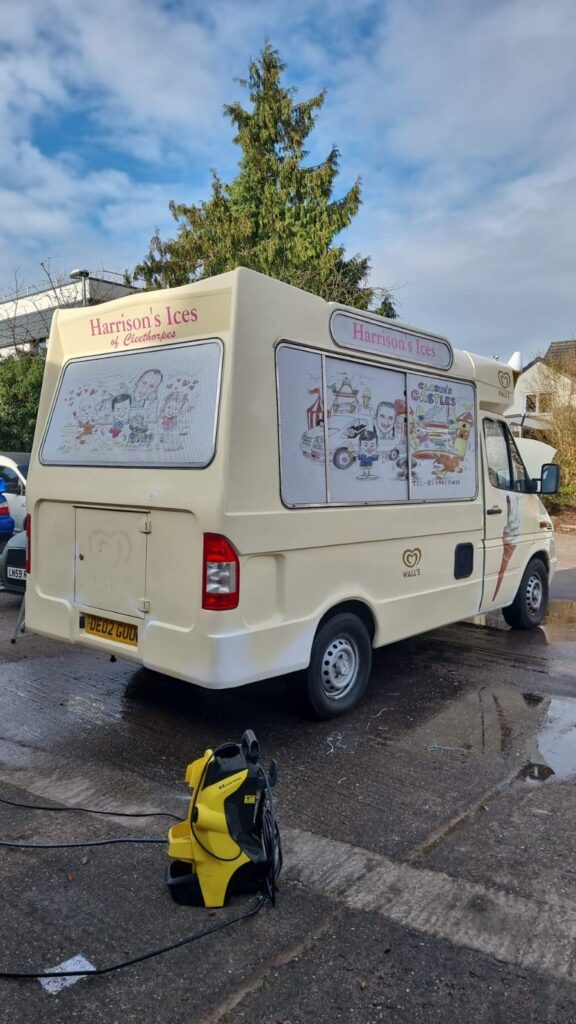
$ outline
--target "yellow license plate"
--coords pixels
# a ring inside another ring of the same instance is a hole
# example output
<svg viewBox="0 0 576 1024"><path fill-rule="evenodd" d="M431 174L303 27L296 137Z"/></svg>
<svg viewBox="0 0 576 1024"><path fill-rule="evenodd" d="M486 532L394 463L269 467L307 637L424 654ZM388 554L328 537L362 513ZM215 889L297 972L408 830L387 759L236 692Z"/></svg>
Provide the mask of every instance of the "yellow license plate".
<svg viewBox="0 0 576 1024"><path fill-rule="evenodd" d="M137 646L138 642L138 626L91 615L86 615L85 630L87 634L111 640L131 646Z"/></svg>

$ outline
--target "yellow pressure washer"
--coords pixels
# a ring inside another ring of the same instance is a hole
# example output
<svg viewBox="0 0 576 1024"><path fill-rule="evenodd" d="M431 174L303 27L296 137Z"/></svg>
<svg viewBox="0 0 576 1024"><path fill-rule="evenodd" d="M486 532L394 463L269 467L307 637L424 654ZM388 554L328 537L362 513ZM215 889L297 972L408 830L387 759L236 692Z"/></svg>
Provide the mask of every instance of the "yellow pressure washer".
<svg viewBox="0 0 576 1024"><path fill-rule="evenodd" d="M273 760L267 773L260 763L259 745L254 733L247 729L240 744L228 743L206 750L203 756L188 765L185 779L192 792L187 819L169 829L168 854L172 859L167 871L167 883L172 896L180 904L221 908L233 894L263 890L273 904L282 862L280 838L275 816L272 788L277 781L277 763Z"/></svg>

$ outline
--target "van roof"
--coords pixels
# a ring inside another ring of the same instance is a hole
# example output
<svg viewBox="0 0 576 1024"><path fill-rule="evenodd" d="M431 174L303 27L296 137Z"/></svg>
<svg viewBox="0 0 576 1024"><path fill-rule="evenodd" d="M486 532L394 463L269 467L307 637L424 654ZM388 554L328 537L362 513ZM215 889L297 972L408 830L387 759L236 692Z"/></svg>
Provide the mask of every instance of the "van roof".
<svg viewBox="0 0 576 1024"><path fill-rule="evenodd" d="M250 310L270 323L272 345L284 336L275 329L297 304L310 319L312 336L297 339L346 358L370 358L375 362L413 372L472 379L478 387L481 407L500 412L512 404L514 395L514 377L511 368L497 360L452 347L445 337L400 321L381 317L369 312L325 300L315 295L247 268L240 268L175 288L134 293L96 306L57 310L53 321L52 335L63 339L65 356L107 351L113 342L108 336L116 331L120 334L134 320L151 320L150 338L141 339L145 345L172 340L161 335L169 310L204 297L212 312L219 305L226 308L226 315L206 316L212 331L222 319L221 330L229 330L243 294L247 299L242 304L243 315ZM410 361L405 355L394 358L376 351L362 351L335 343L331 328L331 318L339 311L367 324L369 328L405 332L436 341L452 350L453 362L449 369ZM205 336L200 317L194 330L186 320L173 335L175 342L199 334ZM160 330L154 329L154 312L157 316L156 325ZM121 348L127 344L121 340L119 344ZM90 324L90 333L83 327ZM82 353L76 349L82 344Z"/></svg>

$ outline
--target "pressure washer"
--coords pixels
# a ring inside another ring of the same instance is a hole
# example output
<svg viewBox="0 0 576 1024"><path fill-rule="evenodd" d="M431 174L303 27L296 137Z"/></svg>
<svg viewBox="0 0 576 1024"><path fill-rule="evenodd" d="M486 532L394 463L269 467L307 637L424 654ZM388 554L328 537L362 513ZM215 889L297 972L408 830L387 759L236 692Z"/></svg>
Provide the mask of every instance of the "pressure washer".
<svg viewBox="0 0 576 1024"><path fill-rule="evenodd" d="M202 757L188 764L185 780L192 792L187 818L169 829L168 854L172 859L167 871L167 884L174 899L180 904L221 908L232 895L264 889L273 903L282 862L280 838L275 816L272 789L277 779L277 762L273 760L268 771L261 766L259 745L253 730L245 730L240 744L226 743L214 749L208 748Z"/></svg>

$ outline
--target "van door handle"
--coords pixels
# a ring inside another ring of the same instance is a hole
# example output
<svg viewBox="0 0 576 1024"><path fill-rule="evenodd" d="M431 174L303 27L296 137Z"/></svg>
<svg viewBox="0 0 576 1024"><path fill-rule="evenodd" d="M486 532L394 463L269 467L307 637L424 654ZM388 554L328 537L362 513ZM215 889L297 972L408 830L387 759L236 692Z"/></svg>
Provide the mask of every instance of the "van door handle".
<svg viewBox="0 0 576 1024"><path fill-rule="evenodd" d="M502 514L502 508L498 506L494 506L489 509L487 509L487 515L493 515Z"/></svg>

